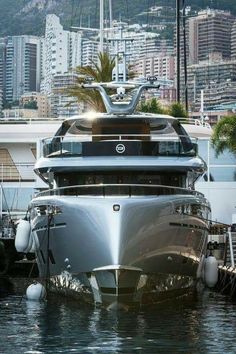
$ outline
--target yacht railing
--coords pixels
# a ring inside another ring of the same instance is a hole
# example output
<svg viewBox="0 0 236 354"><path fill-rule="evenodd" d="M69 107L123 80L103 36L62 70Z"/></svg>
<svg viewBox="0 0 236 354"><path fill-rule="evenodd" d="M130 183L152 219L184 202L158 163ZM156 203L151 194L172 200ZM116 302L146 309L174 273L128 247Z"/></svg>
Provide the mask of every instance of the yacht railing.
<svg viewBox="0 0 236 354"><path fill-rule="evenodd" d="M134 184L90 184L88 185L76 185L65 187L60 187L44 191L37 194L36 198L40 197L51 196L98 196L102 197L113 196L126 196L130 197L137 196L149 196L172 195L186 195L203 196L203 194L197 191L190 189L180 187L161 185Z"/></svg>
<svg viewBox="0 0 236 354"><path fill-rule="evenodd" d="M55 136L52 138L47 138L42 140L43 156L53 158L57 157L76 156L95 156L126 155L135 156L139 155L148 156L196 156L198 151L197 146L197 139L187 136L169 137L171 136L156 136L148 134L102 134L98 135L76 135L75 137L69 136Z"/></svg>
<svg viewBox="0 0 236 354"><path fill-rule="evenodd" d="M211 130L212 129L210 124L207 122L199 120L201 119L187 118L182 117L177 119L179 120L181 124L189 124L197 126L201 126L207 128Z"/></svg>
<svg viewBox="0 0 236 354"><path fill-rule="evenodd" d="M3 117L5 118L0 118L0 124L25 124L50 123L60 124L64 119L63 117L57 117L59 118L51 117Z"/></svg>

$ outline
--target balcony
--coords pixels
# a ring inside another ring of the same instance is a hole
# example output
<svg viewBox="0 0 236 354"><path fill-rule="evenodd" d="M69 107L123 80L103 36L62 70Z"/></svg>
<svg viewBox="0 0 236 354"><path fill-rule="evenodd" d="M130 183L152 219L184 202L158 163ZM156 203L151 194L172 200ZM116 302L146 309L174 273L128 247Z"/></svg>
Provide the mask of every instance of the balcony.
<svg viewBox="0 0 236 354"><path fill-rule="evenodd" d="M34 175L33 168L34 164L32 163L21 163L15 164L13 163L9 164L5 163L1 163L0 166L0 181L3 182L31 182L35 181L35 173Z"/></svg>

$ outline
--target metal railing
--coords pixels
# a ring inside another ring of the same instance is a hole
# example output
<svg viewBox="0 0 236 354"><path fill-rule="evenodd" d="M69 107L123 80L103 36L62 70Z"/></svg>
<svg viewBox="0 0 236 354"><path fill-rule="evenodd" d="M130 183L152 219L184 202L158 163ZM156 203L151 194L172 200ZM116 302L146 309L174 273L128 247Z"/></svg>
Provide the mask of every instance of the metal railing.
<svg viewBox="0 0 236 354"><path fill-rule="evenodd" d="M51 123L56 123L60 124L64 119L63 117L57 117L59 118L51 117L3 117L5 118L0 118L0 124L35 124L44 122Z"/></svg>
<svg viewBox="0 0 236 354"><path fill-rule="evenodd" d="M203 197L204 195L197 191L185 188L172 186L160 185L134 184L91 184L87 185L76 185L65 187L60 187L53 189L51 189L38 193L35 198L49 196L99 196L103 197L112 196L126 196L130 197L137 196L149 196L172 195L192 195L199 196Z"/></svg>
<svg viewBox="0 0 236 354"><path fill-rule="evenodd" d="M210 130L212 129L210 124L207 122L199 120L201 119L186 118L182 117L177 119L179 120L181 124L190 124L192 125L205 127L209 129Z"/></svg>
<svg viewBox="0 0 236 354"><path fill-rule="evenodd" d="M0 163L0 181L3 182L12 182L19 181L17 182L24 181L34 181L36 177L33 171L34 163L26 163L6 164L2 163L1 165Z"/></svg>

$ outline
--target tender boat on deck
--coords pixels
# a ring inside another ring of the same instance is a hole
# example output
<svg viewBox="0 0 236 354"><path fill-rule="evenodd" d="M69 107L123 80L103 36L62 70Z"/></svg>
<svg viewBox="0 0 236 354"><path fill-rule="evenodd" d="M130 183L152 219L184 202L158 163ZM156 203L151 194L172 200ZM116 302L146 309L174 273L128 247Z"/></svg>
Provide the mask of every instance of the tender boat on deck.
<svg viewBox="0 0 236 354"><path fill-rule="evenodd" d="M204 195L194 190L194 183L205 171L205 162L198 156L197 139L190 137L177 119L166 115L156 115L135 112L136 105L143 89L152 88L152 84L137 85L126 83L84 85L89 89L99 89L108 113L90 114L65 120L53 138L42 140L43 155L36 164L35 171L49 185L49 189L41 192L31 201L29 209L33 246L36 253L40 276L49 279L51 290L104 305L117 304L139 304L157 301L168 294L179 294L193 287L200 275L206 247L210 206ZM130 93L134 89L134 94L128 103L122 100L120 92L125 96L124 88ZM105 93L107 88L111 90L117 89L117 94L113 95L114 101Z"/></svg>

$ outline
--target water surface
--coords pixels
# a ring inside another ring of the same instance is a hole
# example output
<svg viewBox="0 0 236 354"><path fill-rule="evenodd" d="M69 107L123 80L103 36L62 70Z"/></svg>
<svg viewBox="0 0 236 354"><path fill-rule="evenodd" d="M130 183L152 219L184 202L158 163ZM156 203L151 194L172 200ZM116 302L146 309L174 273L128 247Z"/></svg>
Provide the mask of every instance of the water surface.
<svg viewBox="0 0 236 354"><path fill-rule="evenodd" d="M26 301L19 296L11 295L0 300L0 336L1 340L0 353L126 353L236 353L236 304L225 296L207 291L195 296L169 301L140 310L121 311L115 312L67 301L63 299L51 298L46 302L40 303Z"/></svg>

